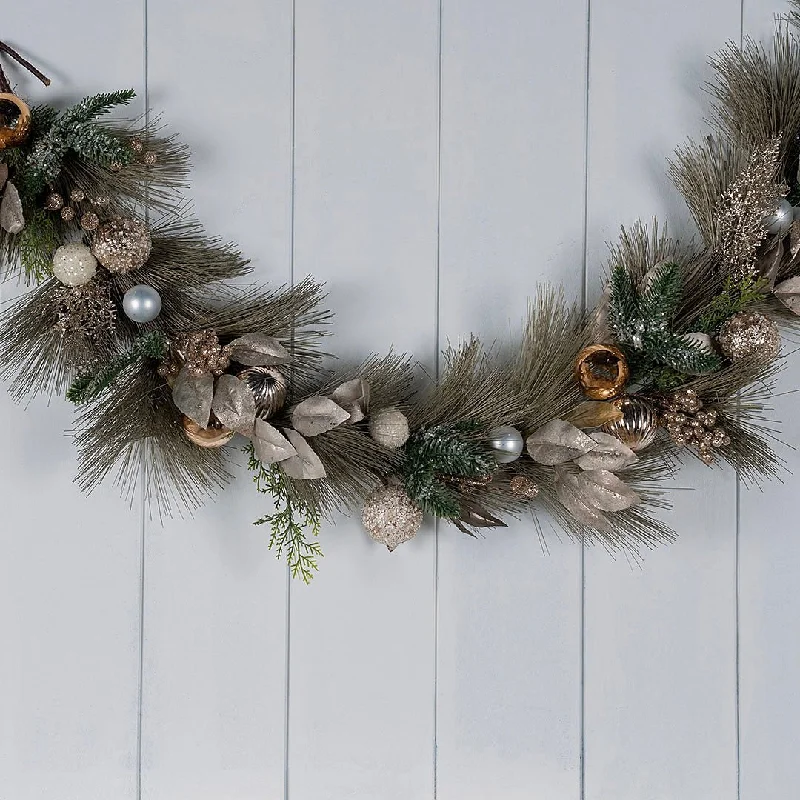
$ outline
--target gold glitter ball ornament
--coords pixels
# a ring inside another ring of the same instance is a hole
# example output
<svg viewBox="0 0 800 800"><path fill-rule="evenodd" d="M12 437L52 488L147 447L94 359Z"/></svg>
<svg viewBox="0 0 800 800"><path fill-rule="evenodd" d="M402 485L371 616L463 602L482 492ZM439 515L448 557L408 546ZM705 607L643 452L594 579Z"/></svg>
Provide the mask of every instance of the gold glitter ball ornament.
<svg viewBox="0 0 800 800"><path fill-rule="evenodd" d="M71 201L76 202L81 202L86 198L85 192L81 189L75 189L71 190L70 197Z"/></svg>
<svg viewBox="0 0 800 800"><path fill-rule="evenodd" d="M257 416L265 420L275 415L284 405L286 400L288 387L286 378L276 367L260 366L254 366L243 370L236 376L249 387L255 399Z"/></svg>
<svg viewBox="0 0 800 800"><path fill-rule="evenodd" d="M652 405L643 399L636 397L625 397L614 401L615 407L623 413L621 419L611 421L602 426L602 431L613 436L635 452L644 450L656 439L658 427L658 415Z"/></svg>
<svg viewBox="0 0 800 800"><path fill-rule="evenodd" d="M75 213L74 209L68 206L63 207L60 213L62 220L69 222L75 219Z"/></svg>
<svg viewBox="0 0 800 800"><path fill-rule="evenodd" d="M143 158L143 162L148 166L152 166L156 164L158 159L157 154L151 151L144 154Z"/></svg>
<svg viewBox="0 0 800 800"><path fill-rule="evenodd" d="M362 524L372 538L392 551L400 544L413 538L421 527L423 519L423 513L413 502L399 485L378 488L366 499L362 512Z"/></svg>
<svg viewBox="0 0 800 800"><path fill-rule="evenodd" d="M734 362L746 359L751 359L767 362L774 360L780 353L781 347L780 333L774 322L758 312L739 312L724 323L717 338L718 344L727 358Z"/></svg>
<svg viewBox="0 0 800 800"><path fill-rule="evenodd" d="M533 499L537 497L540 491L540 487L531 479L523 475L516 475L509 481L509 486L512 492L519 497L526 499Z"/></svg>
<svg viewBox="0 0 800 800"><path fill-rule="evenodd" d="M148 228L142 221L126 217L117 217L97 227L92 246L92 252L101 264L111 272L125 274L142 267L150 256L152 245L152 241Z"/></svg>
<svg viewBox="0 0 800 800"><path fill-rule="evenodd" d="M56 192L52 192L46 198L44 206L46 210L53 211L60 211L64 205L64 200L62 196Z"/></svg>
<svg viewBox="0 0 800 800"><path fill-rule="evenodd" d="M95 231L99 225L99 217L93 212L85 212L80 219L80 224L81 228L87 231Z"/></svg>
<svg viewBox="0 0 800 800"><path fill-rule="evenodd" d="M133 151L137 153L142 152L144 145L141 139L137 137L130 139L130 146Z"/></svg>

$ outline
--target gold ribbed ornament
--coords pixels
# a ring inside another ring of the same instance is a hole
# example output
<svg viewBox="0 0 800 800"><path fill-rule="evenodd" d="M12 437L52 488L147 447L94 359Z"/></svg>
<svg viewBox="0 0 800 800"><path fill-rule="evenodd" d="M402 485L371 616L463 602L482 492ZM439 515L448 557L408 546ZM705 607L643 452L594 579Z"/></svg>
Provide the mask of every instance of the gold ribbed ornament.
<svg viewBox="0 0 800 800"><path fill-rule="evenodd" d="M658 414L652 405L643 399L635 397L624 397L617 400L612 404L623 414L620 419L611 421L602 426L602 431L613 436L634 451L641 451L650 445L656 438L658 426Z"/></svg>

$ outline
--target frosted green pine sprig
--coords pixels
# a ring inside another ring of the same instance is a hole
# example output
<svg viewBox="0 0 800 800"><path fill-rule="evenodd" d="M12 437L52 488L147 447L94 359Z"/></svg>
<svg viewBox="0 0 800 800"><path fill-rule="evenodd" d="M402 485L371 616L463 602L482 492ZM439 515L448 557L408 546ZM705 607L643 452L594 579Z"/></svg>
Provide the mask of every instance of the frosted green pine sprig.
<svg viewBox="0 0 800 800"><path fill-rule="evenodd" d="M672 326L682 300L682 287L680 267L677 263L669 262L655 266L646 278L644 287L640 288L629 270L622 264L615 265L610 276L610 291L609 322L619 343L626 352L634 381L665 388L679 384L681 376L703 374L717 370L723 365L720 357L704 348L700 344L674 332Z"/></svg>
<svg viewBox="0 0 800 800"><path fill-rule="evenodd" d="M443 519L458 519L462 512L460 500L456 490L441 479L445 476L459 478L481 478L494 471L496 464L494 457L476 435L476 425L470 422L461 422L423 427L410 437L404 448L403 477L405 489L409 496L424 512Z"/></svg>

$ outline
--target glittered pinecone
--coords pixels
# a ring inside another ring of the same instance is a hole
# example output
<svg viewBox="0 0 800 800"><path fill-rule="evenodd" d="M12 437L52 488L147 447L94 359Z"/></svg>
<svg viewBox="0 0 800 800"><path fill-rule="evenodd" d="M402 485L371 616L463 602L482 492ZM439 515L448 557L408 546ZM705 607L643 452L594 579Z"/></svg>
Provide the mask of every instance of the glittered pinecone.
<svg viewBox="0 0 800 800"><path fill-rule="evenodd" d="M423 514L400 486L388 486L377 489L366 499L362 512L362 523L369 534L374 540L383 544L391 551L400 544L413 538L421 527L423 519Z"/></svg>

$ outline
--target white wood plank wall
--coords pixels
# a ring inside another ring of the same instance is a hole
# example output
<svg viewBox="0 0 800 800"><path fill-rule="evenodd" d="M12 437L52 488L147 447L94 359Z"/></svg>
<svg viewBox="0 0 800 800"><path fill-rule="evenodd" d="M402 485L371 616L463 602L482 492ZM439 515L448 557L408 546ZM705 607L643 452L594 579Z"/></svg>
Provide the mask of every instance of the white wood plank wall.
<svg viewBox="0 0 800 800"><path fill-rule="evenodd" d="M549 536L544 549L532 524L517 523L480 541L432 525L390 557L363 534L357 521L342 519L322 533L326 557L312 587L292 584L252 522L265 508L245 478L195 518L158 525L105 488L86 500L71 483L74 467L67 404L34 402L26 412L2 395L0 467L0 800L341 800L608 800L782 800L797 796L796 755L800 748L800 540L794 477L761 493L742 489L733 473L686 468L671 517L681 539L636 566ZM679 234L691 234L686 211L665 176L665 158L684 137L704 133L706 56L728 40L768 36L781 0L496 0L232 0L224 5L188 0L81 0L72 4L30 0L4 6L0 36L31 56L55 81L47 93L17 69L8 68L27 96L67 102L103 89L131 86L193 147L195 209L210 231L236 241L253 260L258 278L281 285L311 273L328 282L337 322L331 345L346 364L395 344L435 371L440 348L474 330L492 341L514 335L537 283L561 282L568 297L596 299L607 242L622 225L657 215ZM783 395L774 402L788 440L800 443L795 399ZM800 382L796 357L780 382L784 391ZM4 301L19 290L2 286Z"/></svg>

